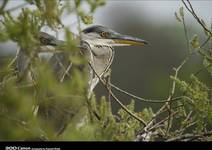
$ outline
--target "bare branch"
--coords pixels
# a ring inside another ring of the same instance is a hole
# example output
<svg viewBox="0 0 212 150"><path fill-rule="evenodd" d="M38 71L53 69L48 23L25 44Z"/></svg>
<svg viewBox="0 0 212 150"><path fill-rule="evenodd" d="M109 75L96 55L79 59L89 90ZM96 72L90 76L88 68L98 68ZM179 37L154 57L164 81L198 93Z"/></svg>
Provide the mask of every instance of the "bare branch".
<svg viewBox="0 0 212 150"><path fill-rule="evenodd" d="M139 100L143 102L156 103L164 103L169 101L166 100L162 100L164 99L158 100L147 99L145 98L139 97L124 90L118 87L111 83L110 82L110 86L117 90L117 91L121 91L120 92L129 96L135 99ZM176 101L182 99L181 95L180 97L176 97L171 99L170 101Z"/></svg>
<svg viewBox="0 0 212 150"><path fill-rule="evenodd" d="M62 76L60 80L60 82L63 82L66 75L69 75L70 76L69 72L72 66L72 65L71 61L70 63Z"/></svg>
<svg viewBox="0 0 212 150"><path fill-rule="evenodd" d="M188 4L189 5L186 4L184 0L182 0L183 3L186 8L196 20L202 27L206 32L210 34L211 37L212 35L212 33L210 29L208 29L208 26L207 28L205 24L203 24L203 23L200 18L199 18L194 10L192 5L191 4L189 0L186 0Z"/></svg>
<svg viewBox="0 0 212 150"><path fill-rule="evenodd" d="M98 75L93 67L90 62L89 63L88 61L89 65L93 71L100 81L108 91L108 93L109 91L111 95L114 100L120 105L123 110L124 110L131 116L135 119L140 122L145 126L146 126L146 122L142 119L130 111L127 107L123 105L115 95L108 87L104 80Z"/></svg>
<svg viewBox="0 0 212 150"><path fill-rule="evenodd" d="M208 132L197 135L193 134L186 134L176 137L166 140L170 142L171 141L191 141L204 138L207 137L208 137L212 136L212 131L208 131Z"/></svg>
<svg viewBox="0 0 212 150"><path fill-rule="evenodd" d="M190 49L189 38L186 25L184 16L183 15L182 20L183 26L185 35L186 41L188 52L189 53L191 53Z"/></svg>

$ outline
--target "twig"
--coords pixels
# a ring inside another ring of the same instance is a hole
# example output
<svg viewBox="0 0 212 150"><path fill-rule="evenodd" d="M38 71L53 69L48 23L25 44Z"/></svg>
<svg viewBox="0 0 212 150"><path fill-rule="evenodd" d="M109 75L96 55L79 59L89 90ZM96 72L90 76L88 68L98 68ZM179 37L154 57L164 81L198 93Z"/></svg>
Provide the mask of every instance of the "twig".
<svg viewBox="0 0 212 150"><path fill-rule="evenodd" d="M16 52L15 56L8 65L8 68L10 68L14 63L18 57L19 49L17 49Z"/></svg>
<svg viewBox="0 0 212 150"><path fill-rule="evenodd" d="M212 136L212 131L208 131L208 132L197 135L193 134L187 134L172 138L167 140L167 141L171 142L169 141L183 141L181 140L191 141L197 139L199 139L207 137Z"/></svg>
<svg viewBox="0 0 212 150"><path fill-rule="evenodd" d="M188 52L189 54L190 52L190 47L188 35L187 29L184 16L182 16L182 21L185 35L186 41Z"/></svg>
<svg viewBox="0 0 212 150"><path fill-rule="evenodd" d="M190 111L189 113L184 120L185 121L181 121L184 122L184 125L181 126L180 134L182 135L185 130L187 126L187 124L190 120L191 116L193 112L194 111Z"/></svg>
<svg viewBox="0 0 212 150"><path fill-rule="evenodd" d="M207 65L209 66L203 67L201 68L194 73L194 76L196 76L200 73L205 69L206 69L212 66L212 64ZM192 86L190 85L192 85L194 81L192 79L187 87L187 89L190 87ZM183 98L185 96L186 92L184 92L183 94ZM187 96L187 98L188 98L188 97ZM187 91L187 90L186 90L186 91Z"/></svg>
<svg viewBox="0 0 212 150"><path fill-rule="evenodd" d="M66 75L69 75L69 73L68 73L72 66L72 63L70 63L62 76L62 79L61 77L60 82L63 82Z"/></svg>
<svg viewBox="0 0 212 150"><path fill-rule="evenodd" d="M58 62L61 68L64 70L65 74L66 75L70 76L69 72L66 70L68 69L70 65L66 68L57 56L56 54L56 59ZM63 73L63 76L62 77L65 75ZM67 72L66 73L66 71L67 71ZM61 79L62 79L63 78L61 78Z"/></svg>
<svg viewBox="0 0 212 150"><path fill-rule="evenodd" d="M198 123L197 122L197 121L193 122L192 122L185 126L179 131L179 135L183 135L183 132L188 128Z"/></svg>
<svg viewBox="0 0 212 150"><path fill-rule="evenodd" d="M149 131L150 131L156 128L163 123L168 120L169 120L170 116L172 117L178 113L178 111L176 111L174 112L169 115L164 119L160 121L150 128L149 127Z"/></svg>
<svg viewBox="0 0 212 150"><path fill-rule="evenodd" d="M201 44L200 49L204 47L209 41L211 38L210 36Z"/></svg>
<svg viewBox="0 0 212 150"><path fill-rule="evenodd" d="M128 114L141 123L145 126L146 126L146 122L142 119L130 111L127 107L122 104L112 91L111 92L107 85L102 78L98 75L93 67L90 62L89 63L88 61L89 65L93 71L100 81L108 91L108 93L109 91L111 95L116 102L120 105L122 109L126 111Z"/></svg>
<svg viewBox="0 0 212 150"><path fill-rule="evenodd" d="M162 124L170 118L170 114L169 116L168 116L164 119L158 122L152 126L150 128L149 123L147 125L149 126L147 126L139 133L138 134L138 135L142 135L146 133L150 132L157 129L158 128L164 126ZM176 115L178 112L177 110L175 113L174 111L171 115L172 116ZM152 120L153 121L152 119L151 124L152 125L153 124ZM166 134L164 133L163 133L164 135ZM138 136L141 137L143 136Z"/></svg>
<svg viewBox="0 0 212 150"><path fill-rule="evenodd" d="M186 4L184 0L182 0L183 3L186 8L193 16L202 27L206 32L210 34L210 36L212 36L212 32L207 28L205 24L204 25L198 16L197 16L189 0L186 0L189 5L189 6Z"/></svg>
<svg viewBox="0 0 212 150"><path fill-rule="evenodd" d="M171 100L175 92L176 82L176 80L173 80L171 91L167 99L168 102L166 104L167 108L170 110L169 113L169 114L173 113L171 111ZM175 72L175 74L174 78L176 79L180 70L184 64L185 64L188 58L187 56L186 59L176 68L174 68ZM170 116L168 121L166 133L168 133L169 129L170 131L171 125L171 119L172 119Z"/></svg>
<svg viewBox="0 0 212 150"><path fill-rule="evenodd" d="M110 95L111 91L111 86L112 88L111 83L111 72L109 72L108 76L107 74L107 78L106 82L109 89L108 96L108 100L110 108L111 109L112 108L111 97L111 93ZM110 70L109 69L109 71L110 71Z"/></svg>
<svg viewBox="0 0 212 150"><path fill-rule="evenodd" d="M152 122L154 122L157 117L157 116L161 114L161 111L162 113L164 109L168 106L171 99L175 90L175 86L176 82L174 81L173 80L172 88L170 93L167 99L167 102L156 112L151 120L147 123L146 128L147 129L148 129L152 126ZM177 71L177 75L179 71L182 67L187 61L189 57L186 57L183 62L179 65L175 71L175 75L176 77L176 73Z"/></svg>
<svg viewBox="0 0 212 150"><path fill-rule="evenodd" d="M164 103L169 101L166 100L156 100L148 99L140 97L139 97L124 90L118 87L111 83L110 82L110 86L117 90L118 91L122 92L122 93L127 95L131 97L144 102L155 103ZM180 97L176 97L171 99L170 101L176 101L182 99L181 95Z"/></svg>

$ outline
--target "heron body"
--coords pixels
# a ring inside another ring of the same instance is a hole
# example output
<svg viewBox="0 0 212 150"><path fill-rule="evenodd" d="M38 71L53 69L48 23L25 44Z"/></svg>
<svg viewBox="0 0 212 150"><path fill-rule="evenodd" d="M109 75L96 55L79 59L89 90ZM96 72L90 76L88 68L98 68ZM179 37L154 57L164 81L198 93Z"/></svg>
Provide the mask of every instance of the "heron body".
<svg viewBox="0 0 212 150"><path fill-rule="evenodd" d="M98 76L101 77L107 72L112 63L114 56L114 50L111 46L105 45L101 45L101 43L93 43L89 41L91 40L86 40L81 43L82 47L86 47L86 56L91 66L89 66L89 75L88 80L89 78L88 85L88 98L90 98L92 92L96 85L98 84L99 80Z"/></svg>

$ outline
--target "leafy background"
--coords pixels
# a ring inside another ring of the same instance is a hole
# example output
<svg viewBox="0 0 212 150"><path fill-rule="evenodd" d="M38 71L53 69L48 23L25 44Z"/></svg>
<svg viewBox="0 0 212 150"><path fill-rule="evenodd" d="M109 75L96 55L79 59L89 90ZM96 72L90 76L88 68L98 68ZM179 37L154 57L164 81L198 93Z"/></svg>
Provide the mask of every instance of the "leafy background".
<svg viewBox="0 0 212 150"><path fill-rule="evenodd" d="M205 55L198 54L196 49L207 39L207 36L202 28L184 7L183 13L179 8L184 5L182 2L152 1L124 1L95 1L89 0L87 1L75 1L79 8L76 13L71 6L63 8L72 15L64 14L61 20L65 25L65 30L60 24L60 9L52 2L48 1L39 5L39 1L27 1L30 2L37 2L37 8L40 10L36 13L26 9L23 13L27 16L18 19L20 26L16 23L12 24L9 16L8 19L8 31L1 33L1 41L8 39L18 40L18 45L26 49L30 49L33 44L37 47L37 42L31 34L35 35L41 29L54 35L56 35L52 29L57 28L59 39L66 39L70 38L68 29L75 33L78 33L79 22L77 16L81 16L81 28L87 27L89 23L100 24L107 26L121 33L132 35L142 38L150 42L150 45L143 47L127 47L115 48L115 58L111 68L112 71L111 82L121 88L136 95L149 99L167 99L172 85L173 80L176 81L177 88L173 96L187 95L192 101L192 106L185 104L179 115L179 119L174 120L173 127L173 131L159 139L169 139L180 136L176 130L181 126L179 130L183 129L190 122L186 120L190 113L194 116L191 120L191 122L198 120L199 124L185 132L199 134L207 127L207 131L211 129L211 83L212 85L210 66L208 70L203 67L211 63L211 40L207 43L206 48L209 59L205 59ZM6 83L3 88L1 97L2 107L2 112L7 115L1 119L2 131L1 140L20 139L34 138L35 134L42 138L58 140L135 140L138 133L143 126L124 111L120 107L116 102L112 101L112 109L104 99L108 100L108 93L100 83L95 89L96 97L91 103L92 107L97 110L102 118L107 118L100 121L87 121L80 129L80 133L75 127L81 120L90 120L89 116L85 119L81 116L87 116L87 112L82 110L87 107L82 98L72 98L73 103L68 104L61 97L68 94L82 93L86 83L85 76L76 71L75 78L78 78L75 83L68 84L65 86L58 86L51 77L51 73L49 70L49 75L40 78L39 95L48 102L49 100L46 90L51 96L53 92L60 101L61 108L65 104L72 108L81 108L69 113L77 114L71 120L67 130L62 137L55 138L50 122L50 127L40 131L39 121L41 125L44 120L38 121L34 115L26 112L30 112L32 103L27 100L30 99L37 100L31 96L35 94L32 89L16 91L11 89L14 83ZM120 92L114 92L122 103L128 106L130 110L138 112L143 111L139 115L147 121L151 120L153 114L164 104L156 103L150 103L135 101L131 101L131 98ZM196 11L209 27L211 26L211 13L212 3L209 1L192 1L192 4ZM188 35L190 49L195 52L180 70L178 78L173 77L175 72L173 68L177 68L181 63L189 52L182 22L182 16L184 16ZM10 43L0 45L1 58L0 62L7 62L7 57L14 56L15 44L10 42ZM18 30L26 17L31 14L37 16L34 23L34 28L32 22L23 30L24 34L18 34L23 31ZM33 134L22 132L10 125L12 121L17 121L18 126L25 126L26 122L28 123L26 128ZM1 74L2 81L10 79L12 73L6 69ZM11 0L11 8L23 2ZM118 115L121 119L118 121L112 117L111 109L113 113ZM73 42L67 42L65 49L73 46ZM42 74L44 70L48 70L48 67L41 68L37 71ZM26 7L37 10L34 5L27 5ZM21 11L20 9L13 12L16 17ZM8 113L8 108L3 108L6 104L13 112ZM18 117L30 119L28 121L23 121ZM153 136L151 140L158 140L158 137ZM179 18L174 16L176 11ZM158 117L164 119L165 115ZM62 122L60 119L55 122ZM70 5L74 2L70 0ZM195 84L190 86L190 82ZM43 66L38 63L37 66ZM100 98L104 95L106 98ZM19 105L16 104L19 99ZM19 116L13 116L14 113ZM60 26L61 30L56 27ZM191 75L197 73L198 75Z"/></svg>

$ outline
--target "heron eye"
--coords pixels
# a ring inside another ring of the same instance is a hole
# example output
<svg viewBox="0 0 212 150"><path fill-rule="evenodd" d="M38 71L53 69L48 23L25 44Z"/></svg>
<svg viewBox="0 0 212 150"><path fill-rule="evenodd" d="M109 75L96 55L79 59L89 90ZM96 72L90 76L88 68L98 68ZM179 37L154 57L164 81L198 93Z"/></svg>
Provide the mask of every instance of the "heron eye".
<svg viewBox="0 0 212 150"><path fill-rule="evenodd" d="M107 32L101 32L101 36L103 37L107 37L108 33L107 35Z"/></svg>

